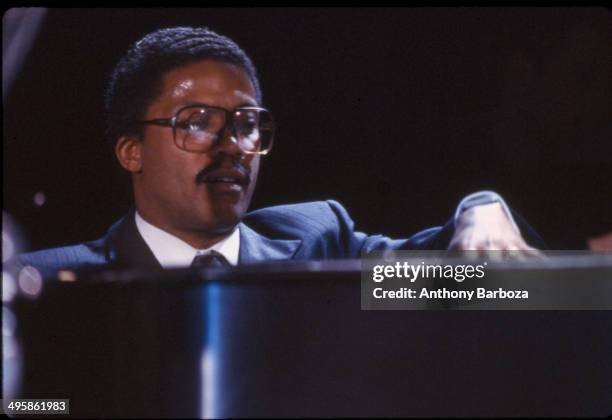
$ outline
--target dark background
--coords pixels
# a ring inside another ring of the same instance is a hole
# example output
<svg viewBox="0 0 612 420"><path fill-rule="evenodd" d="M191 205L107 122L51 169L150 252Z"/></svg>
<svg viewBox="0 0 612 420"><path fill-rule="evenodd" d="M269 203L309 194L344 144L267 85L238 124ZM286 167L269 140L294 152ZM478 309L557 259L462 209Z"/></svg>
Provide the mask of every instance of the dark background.
<svg viewBox="0 0 612 420"><path fill-rule="evenodd" d="M479 189L495 189L540 232L554 249L584 248L586 238L612 231L612 13L607 8L293 9L167 9L50 9L29 55L4 104L4 208L23 226L32 250L97 238L130 206L129 178L121 173L104 139L103 93L107 76L129 45L151 30L164 26L203 25L233 38L252 58L259 71L266 105L273 111L279 127L275 149L264 161L252 208L285 203L334 198L348 209L360 230L400 237L449 220L461 196ZM33 197L42 191L45 204L37 205Z"/></svg>

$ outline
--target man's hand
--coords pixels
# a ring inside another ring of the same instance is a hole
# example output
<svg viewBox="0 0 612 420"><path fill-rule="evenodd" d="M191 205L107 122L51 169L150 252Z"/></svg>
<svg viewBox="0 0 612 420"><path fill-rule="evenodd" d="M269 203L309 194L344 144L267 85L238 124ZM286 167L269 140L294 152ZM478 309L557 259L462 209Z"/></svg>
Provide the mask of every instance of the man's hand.
<svg viewBox="0 0 612 420"><path fill-rule="evenodd" d="M456 222L455 233L449 245L449 249L458 251L469 250L515 250L528 251L529 254L538 254L538 251L528 245L505 213L499 202L475 206L462 212Z"/></svg>

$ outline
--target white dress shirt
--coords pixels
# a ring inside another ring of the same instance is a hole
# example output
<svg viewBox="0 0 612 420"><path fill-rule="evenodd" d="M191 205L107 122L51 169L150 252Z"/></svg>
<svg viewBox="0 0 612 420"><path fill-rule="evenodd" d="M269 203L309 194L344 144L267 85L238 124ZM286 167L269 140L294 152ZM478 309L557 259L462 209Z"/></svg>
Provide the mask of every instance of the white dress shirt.
<svg viewBox="0 0 612 420"><path fill-rule="evenodd" d="M223 255L230 265L234 266L238 264L240 241L239 229L236 227L233 232L222 240L211 247L206 249L197 249L173 235L153 225L146 221L136 211L135 216L136 225L139 232L150 249L163 268L174 268L189 267L196 256L208 254L213 250Z"/></svg>

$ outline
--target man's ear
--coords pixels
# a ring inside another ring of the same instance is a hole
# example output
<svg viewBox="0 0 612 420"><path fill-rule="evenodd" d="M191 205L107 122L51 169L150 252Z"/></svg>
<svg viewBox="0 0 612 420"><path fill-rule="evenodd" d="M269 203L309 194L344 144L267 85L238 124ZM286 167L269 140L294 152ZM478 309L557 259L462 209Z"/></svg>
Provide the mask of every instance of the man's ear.
<svg viewBox="0 0 612 420"><path fill-rule="evenodd" d="M117 141L115 147L115 153L119 162L123 168L132 173L139 173L142 169L142 160L141 156L142 148L142 141L134 136L121 136Z"/></svg>

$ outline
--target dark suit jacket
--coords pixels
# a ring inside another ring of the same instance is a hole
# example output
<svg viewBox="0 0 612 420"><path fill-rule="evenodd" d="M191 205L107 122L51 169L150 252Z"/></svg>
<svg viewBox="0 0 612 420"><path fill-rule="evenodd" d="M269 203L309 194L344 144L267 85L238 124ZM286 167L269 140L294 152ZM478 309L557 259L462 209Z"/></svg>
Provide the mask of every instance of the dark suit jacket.
<svg viewBox="0 0 612 420"><path fill-rule="evenodd" d="M455 229L452 221L443 226L426 229L406 239L395 240L381 235L368 235L354 230L354 224L347 212L338 202L328 201L313 202L264 208L247 214L239 226L240 240L239 263L244 264L277 260L305 260L351 258L359 258L361 252L391 249L422 250L446 249ZM19 264L35 266L44 277L55 276L58 270L74 270L100 266L160 268L160 265L136 228L133 209L129 214L110 227L106 235L96 241L24 254L19 257ZM528 238L535 235L534 240L538 246L539 237L521 220L516 220L524 234L528 231Z"/></svg>

